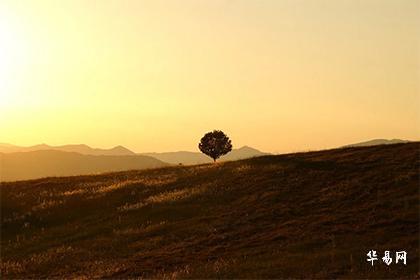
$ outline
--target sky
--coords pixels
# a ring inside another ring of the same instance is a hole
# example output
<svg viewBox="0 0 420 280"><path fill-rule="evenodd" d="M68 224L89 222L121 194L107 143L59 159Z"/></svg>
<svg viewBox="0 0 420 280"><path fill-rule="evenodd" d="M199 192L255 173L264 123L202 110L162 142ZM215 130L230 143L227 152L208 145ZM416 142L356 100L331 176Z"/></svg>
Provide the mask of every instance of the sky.
<svg viewBox="0 0 420 280"><path fill-rule="evenodd" d="M84 143L94 147L105 148L122 145L137 152L190 150L196 152L199 140L208 130L221 129L231 138L234 148L248 145L264 151L278 153L324 149L376 138L420 140L420 0L221 0L114 0L29 1L1 0L0 5L0 142L22 145L46 144L55 145Z"/></svg>

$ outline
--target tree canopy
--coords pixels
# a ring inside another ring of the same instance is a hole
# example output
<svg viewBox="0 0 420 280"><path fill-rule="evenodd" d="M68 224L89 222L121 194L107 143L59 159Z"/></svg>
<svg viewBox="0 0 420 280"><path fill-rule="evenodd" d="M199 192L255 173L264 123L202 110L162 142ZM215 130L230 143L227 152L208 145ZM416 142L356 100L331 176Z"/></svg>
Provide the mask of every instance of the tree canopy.
<svg viewBox="0 0 420 280"><path fill-rule="evenodd" d="M218 130L214 130L205 134L201 139L199 146L200 151L210 157L216 162L219 157L228 153L232 150L232 146L231 141L227 135L222 131Z"/></svg>

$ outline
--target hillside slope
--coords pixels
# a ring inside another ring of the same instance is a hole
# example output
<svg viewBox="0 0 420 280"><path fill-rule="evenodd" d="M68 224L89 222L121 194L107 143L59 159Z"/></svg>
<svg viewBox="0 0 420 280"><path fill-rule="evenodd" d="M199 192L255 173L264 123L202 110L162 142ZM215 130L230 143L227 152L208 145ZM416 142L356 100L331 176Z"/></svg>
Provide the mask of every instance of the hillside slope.
<svg viewBox="0 0 420 280"><path fill-rule="evenodd" d="M0 181L11 181L40 178L50 176L64 176L100 173L112 171L117 171L137 169L153 168L167 166L168 164L151 157L135 155L133 156L104 156L83 155L78 153L49 150L39 150L41 151L9 153L7 154L0 153Z"/></svg>
<svg viewBox="0 0 420 280"><path fill-rule="evenodd" d="M176 167L88 176L44 179L1 184L1 272L4 278L30 278L97 277L120 278L136 277L157 278L338 278L419 278L419 158L420 143L412 143L262 157L234 162L184 167ZM389 267L379 260L373 267L366 261L368 250L376 250L380 259L385 251L406 250L408 255L407 265L392 263Z"/></svg>

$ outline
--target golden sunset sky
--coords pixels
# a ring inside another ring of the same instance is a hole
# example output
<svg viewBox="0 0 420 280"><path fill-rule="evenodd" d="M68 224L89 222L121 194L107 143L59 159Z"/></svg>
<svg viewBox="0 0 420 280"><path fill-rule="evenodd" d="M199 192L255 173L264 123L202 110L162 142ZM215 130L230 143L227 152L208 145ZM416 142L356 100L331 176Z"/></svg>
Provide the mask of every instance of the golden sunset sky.
<svg viewBox="0 0 420 280"><path fill-rule="evenodd" d="M94 147L108 148L119 144L138 152L157 151L197 150L197 142L206 131L222 129L230 136L235 148L246 145L270 152L286 152L328 148L376 138L420 139L420 67L419 49L420 27L420 0L236 0L125 0L105 1L73 0L29 1L1 0L0 5L0 141L20 145L48 144L55 145L84 143Z"/></svg>

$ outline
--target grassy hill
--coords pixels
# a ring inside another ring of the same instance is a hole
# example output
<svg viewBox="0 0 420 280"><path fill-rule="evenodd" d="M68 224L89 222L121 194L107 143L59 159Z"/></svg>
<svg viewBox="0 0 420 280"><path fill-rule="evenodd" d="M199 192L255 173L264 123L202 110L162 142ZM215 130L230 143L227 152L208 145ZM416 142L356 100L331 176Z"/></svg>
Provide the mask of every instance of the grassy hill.
<svg viewBox="0 0 420 280"><path fill-rule="evenodd" d="M419 159L420 143L414 143L342 149L256 158L213 165L184 166L86 176L53 178L1 184L1 278L40 278L87 277L122 278L135 277L158 278L285 278L419 278ZM396 250L406 250L408 254L407 266L393 262L389 267L379 260L373 267L366 261L368 250L376 250L381 259L385 250L390 250L393 257Z"/></svg>

